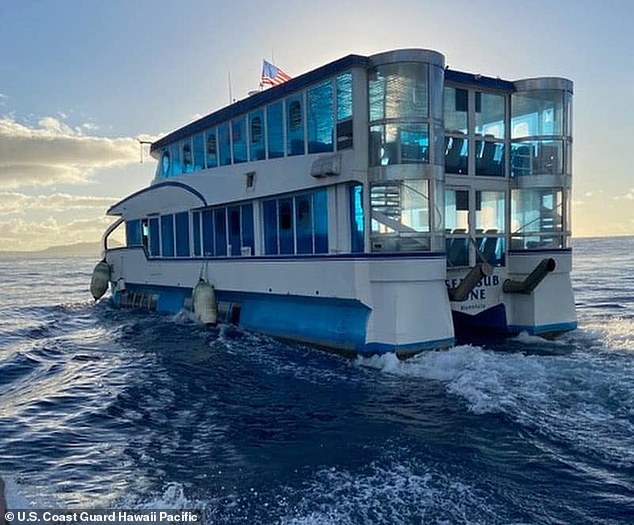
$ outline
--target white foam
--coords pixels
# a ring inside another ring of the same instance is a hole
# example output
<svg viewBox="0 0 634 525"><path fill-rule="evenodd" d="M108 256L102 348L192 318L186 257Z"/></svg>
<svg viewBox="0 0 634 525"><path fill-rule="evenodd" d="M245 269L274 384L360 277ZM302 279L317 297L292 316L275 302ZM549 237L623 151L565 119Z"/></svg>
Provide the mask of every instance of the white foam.
<svg viewBox="0 0 634 525"><path fill-rule="evenodd" d="M10 476L3 476L2 478L5 484L5 498L8 510L17 509L29 509L33 508L33 504L27 498L20 490L14 478Z"/></svg>

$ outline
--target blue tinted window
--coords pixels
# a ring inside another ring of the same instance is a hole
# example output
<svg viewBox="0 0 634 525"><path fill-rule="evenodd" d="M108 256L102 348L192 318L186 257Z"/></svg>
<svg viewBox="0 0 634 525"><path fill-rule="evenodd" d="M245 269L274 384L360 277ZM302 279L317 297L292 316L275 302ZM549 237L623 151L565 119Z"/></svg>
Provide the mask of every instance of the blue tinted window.
<svg viewBox="0 0 634 525"><path fill-rule="evenodd" d="M204 136L201 134L194 136L193 140L194 156L193 154L194 166L193 168L196 172L205 168L205 147Z"/></svg>
<svg viewBox="0 0 634 525"><path fill-rule="evenodd" d="M210 210L206 210L202 212L202 220L203 242L203 256L214 256L214 239L213 216L213 212Z"/></svg>
<svg viewBox="0 0 634 525"><path fill-rule="evenodd" d="M151 256L160 256L160 247L159 224L159 218L149 218L149 248Z"/></svg>
<svg viewBox="0 0 634 525"><path fill-rule="evenodd" d="M180 175L182 172L182 168L180 154L180 147L177 145L175 145L170 148L171 164L171 175L174 176Z"/></svg>
<svg viewBox="0 0 634 525"><path fill-rule="evenodd" d="M174 236L173 215L169 215L165 215L160 217L161 229L161 237L162 257L174 257Z"/></svg>
<svg viewBox="0 0 634 525"><path fill-rule="evenodd" d="M193 225L193 246L194 256L201 256L201 212L193 212L192 217Z"/></svg>
<svg viewBox="0 0 634 525"><path fill-rule="evenodd" d="M245 118L243 117L232 121L233 158L233 162L238 163L247 162L247 152L246 133Z"/></svg>
<svg viewBox="0 0 634 525"><path fill-rule="evenodd" d="M336 79L337 99L337 120L339 121L347 119L352 117L352 74L348 72L338 76Z"/></svg>
<svg viewBox="0 0 634 525"><path fill-rule="evenodd" d="M304 130L303 107L302 94L289 97L286 101L287 129L287 151L289 156L296 155L304 155Z"/></svg>
<svg viewBox="0 0 634 525"><path fill-rule="evenodd" d="M190 256L189 229L189 216L188 212L183 212L175 215L176 233L176 255L181 257Z"/></svg>
<svg viewBox="0 0 634 525"><path fill-rule="evenodd" d="M258 110L249 114L249 139L250 143L249 152L250 161L261 160L265 159L264 135L264 131L263 110Z"/></svg>
<svg viewBox="0 0 634 525"><path fill-rule="evenodd" d="M351 251L354 253L359 253L364 252L364 223L363 200L363 187L361 184L350 187L350 210L351 232Z"/></svg>
<svg viewBox="0 0 634 525"><path fill-rule="evenodd" d="M227 256L227 245L226 222L226 217L225 208L214 210L215 248L215 255L220 256Z"/></svg>
<svg viewBox="0 0 634 525"><path fill-rule="evenodd" d="M141 226L141 220L133 220L131 221L126 221L125 225L126 233L126 245L129 246L142 245Z"/></svg>
<svg viewBox="0 0 634 525"><path fill-rule="evenodd" d="M308 116L307 120L308 132L308 153L330 152L333 151L333 135L334 127L333 104L333 90L331 82L327 82L308 91Z"/></svg>
<svg viewBox="0 0 634 525"><path fill-rule="evenodd" d="M277 228L278 224L277 215L277 200L271 200L263 202L264 243L265 245L265 254L270 255L278 254L278 235Z"/></svg>
<svg viewBox="0 0 634 525"><path fill-rule="evenodd" d="M427 124L402 125L400 132L401 150L401 163L417 163L428 162L429 158L429 133Z"/></svg>
<svg viewBox="0 0 634 525"><path fill-rule="evenodd" d="M207 167L210 168L218 166L218 147L216 133L216 127L211 130L207 131L206 136L206 155Z"/></svg>
<svg viewBox="0 0 634 525"><path fill-rule="evenodd" d="M241 206L241 210L242 214L241 216L242 236L242 247L251 247L251 254L254 254L254 235L253 212L253 205L249 203Z"/></svg>
<svg viewBox="0 0 634 525"><path fill-rule="evenodd" d="M239 256L241 253L241 239L240 216L240 207L238 206L228 207L229 227L229 243L231 247L230 255Z"/></svg>
<svg viewBox="0 0 634 525"><path fill-rule="evenodd" d="M304 254L313 253L313 224L311 194L295 196L295 212L296 224L297 246L297 253Z"/></svg>
<svg viewBox="0 0 634 525"><path fill-rule="evenodd" d="M313 195L314 219L315 241L315 253L328 253L328 217L327 194L326 189L316 191Z"/></svg>
<svg viewBox="0 0 634 525"><path fill-rule="evenodd" d="M229 125L230 124L226 123L218 127L218 135L219 157L221 166L230 165L231 163L231 149L230 140Z"/></svg>
<svg viewBox="0 0 634 525"><path fill-rule="evenodd" d="M182 155L183 173L191 173L193 170L193 158L191 141L188 138L183 145L182 150Z"/></svg>
<svg viewBox="0 0 634 525"><path fill-rule="evenodd" d="M281 100L280 102L267 106L267 124L268 146L268 159L284 157L284 141L283 118L283 106Z"/></svg>
<svg viewBox="0 0 634 525"><path fill-rule="evenodd" d="M279 254L294 254L294 236L292 198L278 199L279 215Z"/></svg>
<svg viewBox="0 0 634 525"><path fill-rule="evenodd" d="M170 175L171 163L170 155L168 150L164 150L162 155L161 162L161 175L164 177L169 177Z"/></svg>

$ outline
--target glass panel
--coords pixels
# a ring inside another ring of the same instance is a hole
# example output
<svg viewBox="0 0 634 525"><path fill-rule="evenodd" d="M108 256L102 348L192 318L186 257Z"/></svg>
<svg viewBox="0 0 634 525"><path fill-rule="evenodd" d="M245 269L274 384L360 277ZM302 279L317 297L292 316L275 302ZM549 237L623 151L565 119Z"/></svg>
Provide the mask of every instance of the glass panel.
<svg viewBox="0 0 634 525"><path fill-rule="evenodd" d="M215 128L206 132L207 163L207 167L210 168L218 166L218 152L217 143L216 130Z"/></svg>
<svg viewBox="0 0 634 525"><path fill-rule="evenodd" d="M412 179L402 183L401 194L401 223L408 231L425 232L430 232L429 213L428 180L416 180Z"/></svg>
<svg viewBox="0 0 634 525"><path fill-rule="evenodd" d="M180 154L180 148L177 144L170 147L171 162L171 176L177 176L182 173L182 168Z"/></svg>
<svg viewBox="0 0 634 525"><path fill-rule="evenodd" d="M314 252L318 254L328 253L328 207L327 203L328 197L327 190L323 189L313 193L314 223L315 248Z"/></svg>
<svg viewBox="0 0 634 525"><path fill-rule="evenodd" d="M468 105L468 91L465 89L461 89L450 87L444 87L444 115L445 129L447 133L458 134L456 133L467 134Z"/></svg>
<svg viewBox="0 0 634 525"><path fill-rule="evenodd" d="M476 92L476 115L475 130L476 134L497 138L505 138L505 97L502 95Z"/></svg>
<svg viewBox="0 0 634 525"><path fill-rule="evenodd" d="M469 230L468 218L469 212L469 194L468 190L446 190L445 195L445 217L446 233L450 234L467 234Z"/></svg>
<svg viewBox="0 0 634 525"><path fill-rule="evenodd" d="M553 90L537 91L516 93L512 95L512 117L511 122L512 138L546 135L562 135L564 128L563 121L564 99L562 91Z"/></svg>
<svg viewBox="0 0 634 525"><path fill-rule="evenodd" d="M400 63L381 66L369 73L369 89L370 121L381 120L387 118L424 118L428 116L428 65L419 63Z"/></svg>
<svg viewBox="0 0 634 525"><path fill-rule="evenodd" d="M313 253L313 224L311 194L295 196L296 229L297 245L297 253L304 254Z"/></svg>
<svg viewBox="0 0 634 525"><path fill-rule="evenodd" d="M227 256L227 244L226 221L226 217L225 208L214 210L214 234L215 256Z"/></svg>
<svg viewBox="0 0 634 525"><path fill-rule="evenodd" d="M244 117L232 121L232 130L233 152L233 162L234 164L246 162L247 160L246 126L246 122Z"/></svg>
<svg viewBox="0 0 634 525"><path fill-rule="evenodd" d="M201 256L201 212L193 212L192 215L193 246L194 256Z"/></svg>
<svg viewBox="0 0 634 525"><path fill-rule="evenodd" d="M346 120L337 124L337 150L341 150L348 149L353 147L353 120Z"/></svg>
<svg viewBox="0 0 634 525"><path fill-rule="evenodd" d="M308 91L308 116L307 120L308 130L308 153L330 152L333 151L333 136L334 128L333 105L333 89L332 82L329 81Z"/></svg>
<svg viewBox="0 0 634 525"><path fill-rule="evenodd" d="M349 204L350 208L351 234L351 251L354 253L360 253L364 252L364 221L363 198L363 186L359 184L350 187L349 190L350 200Z"/></svg>
<svg viewBox="0 0 634 525"><path fill-rule="evenodd" d="M174 257L174 234L173 215L169 215L165 215L160 217L161 229L161 235L162 257Z"/></svg>
<svg viewBox="0 0 634 525"><path fill-rule="evenodd" d="M176 231L176 255L180 257L186 257L190 255L189 230L189 212L183 212L175 215Z"/></svg>
<svg viewBox="0 0 634 525"><path fill-rule="evenodd" d="M194 162L194 171L198 171L205 168L205 145L203 133L198 135L194 136L193 140Z"/></svg>
<svg viewBox="0 0 634 525"><path fill-rule="evenodd" d="M370 197L371 201L372 217L371 225L372 227L372 232L381 233L395 233L400 223L400 216L401 212L400 201L400 184L396 182L381 184L372 184Z"/></svg>
<svg viewBox="0 0 634 525"><path fill-rule="evenodd" d="M203 247L203 256L214 256L214 235L213 218L213 214L212 210L206 210L202 212Z"/></svg>
<svg viewBox="0 0 634 525"><path fill-rule="evenodd" d="M242 255L255 255L254 246L254 234L253 211L253 205L249 203L241 206L241 215L242 237ZM250 252L246 254L245 248L249 248Z"/></svg>
<svg viewBox="0 0 634 525"><path fill-rule="evenodd" d="M283 118L283 106L281 100L280 102L267 106L267 127L268 149L268 159L284 157L284 141Z"/></svg>
<svg viewBox="0 0 634 525"><path fill-rule="evenodd" d="M131 246L142 245L141 226L141 221L137 219L137 220L125 221L126 239L126 246Z"/></svg>
<svg viewBox="0 0 634 525"><path fill-rule="evenodd" d="M249 132L250 140L249 157L251 161L261 160L265 159L264 133L263 110L258 110L249 114Z"/></svg>
<svg viewBox="0 0 634 525"><path fill-rule="evenodd" d="M527 189L513 190L511 194L511 226L512 236L511 249L529 249L549 247L562 247L563 217L563 199L562 190L558 188L546 188L544 189Z"/></svg>
<svg viewBox="0 0 634 525"><path fill-rule="evenodd" d="M502 142L476 141L476 175L487 176L504 176L505 168L504 144Z"/></svg>
<svg viewBox="0 0 634 525"><path fill-rule="evenodd" d="M229 226L229 238L230 254L234 256L239 256L241 253L241 243L240 206L233 206L228 208Z"/></svg>
<svg viewBox="0 0 634 525"><path fill-rule="evenodd" d="M160 246L159 223L159 218L149 218L149 236L150 256L160 256Z"/></svg>
<svg viewBox="0 0 634 525"><path fill-rule="evenodd" d="M429 133L428 124L411 124L407 125L402 125L400 129L400 138L401 156L400 163L404 164L411 163L426 163L429 159ZM392 127L389 124L387 128Z"/></svg>
<svg viewBox="0 0 634 525"><path fill-rule="evenodd" d="M278 199L279 215L279 254L290 254L294 253L294 236L292 198Z"/></svg>
<svg viewBox="0 0 634 525"><path fill-rule="evenodd" d="M278 253L278 233L277 228L278 224L277 213L277 201L275 200L263 201L264 242L265 246L265 255L273 255Z"/></svg>
<svg viewBox="0 0 634 525"><path fill-rule="evenodd" d="M193 170L193 161L192 148L190 140L186 140L186 141L183 145L182 149L183 169L183 173L191 173Z"/></svg>
<svg viewBox="0 0 634 525"><path fill-rule="evenodd" d="M337 120L341 121L352 117L352 74L350 72L337 76L336 81L337 105Z"/></svg>
<svg viewBox="0 0 634 525"><path fill-rule="evenodd" d="M218 127L218 138L219 154L220 166L231 165L231 152L230 139L229 124L225 123Z"/></svg>
<svg viewBox="0 0 634 525"><path fill-rule="evenodd" d="M161 173L163 177L169 177L170 175L171 162L170 155L168 150L164 150L161 160Z"/></svg>
<svg viewBox="0 0 634 525"><path fill-rule="evenodd" d="M536 140L534 141L526 141L516 142L512 144L511 165L511 172L512 176L524 176L538 174L556 175L563 173L563 142L560 140Z"/></svg>
<svg viewBox="0 0 634 525"><path fill-rule="evenodd" d="M503 233L506 231L505 224L505 193L496 191L476 191L476 230L480 230L487 233Z"/></svg>
<svg viewBox="0 0 634 525"><path fill-rule="evenodd" d="M429 162L429 132L427 124L407 124L400 126L392 124L374 125L370 127L370 162L372 166L405 163L418 163Z"/></svg>
<svg viewBox="0 0 634 525"><path fill-rule="evenodd" d="M441 121L443 118L443 96L444 74L444 69L437 66L429 66L429 98L430 114L432 118Z"/></svg>
<svg viewBox="0 0 634 525"><path fill-rule="evenodd" d="M467 174L468 170L468 138L446 136L445 139L445 169L446 173L463 174Z"/></svg>
<svg viewBox="0 0 634 525"><path fill-rule="evenodd" d="M289 156L304 154L304 129L303 110L302 95L300 94L288 98L286 101L287 123L287 151Z"/></svg>

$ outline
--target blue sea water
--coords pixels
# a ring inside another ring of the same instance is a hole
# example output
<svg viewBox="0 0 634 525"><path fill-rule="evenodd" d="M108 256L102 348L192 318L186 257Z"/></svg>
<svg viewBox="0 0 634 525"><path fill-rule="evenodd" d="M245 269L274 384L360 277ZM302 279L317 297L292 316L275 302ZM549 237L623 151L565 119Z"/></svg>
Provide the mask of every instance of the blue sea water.
<svg viewBox="0 0 634 525"><path fill-rule="evenodd" d="M424 353L402 363L391 356L352 360L306 346L284 343L226 325L212 330L195 325L184 316L168 316L113 309L106 300L94 305L87 290L94 259L2 260L0 306L0 474L6 479L9 505L36 508L202 508L208 523L359 524L377 523L568 524L634 523L634 237L575 240L574 281L580 328L552 342L526 335L487 346L458 346L445 351Z"/></svg>

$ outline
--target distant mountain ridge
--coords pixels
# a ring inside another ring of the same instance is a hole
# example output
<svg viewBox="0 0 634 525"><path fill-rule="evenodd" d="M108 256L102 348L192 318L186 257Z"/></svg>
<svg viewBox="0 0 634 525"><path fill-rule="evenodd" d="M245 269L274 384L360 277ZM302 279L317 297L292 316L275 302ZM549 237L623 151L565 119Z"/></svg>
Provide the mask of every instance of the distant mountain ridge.
<svg viewBox="0 0 634 525"><path fill-rule="evenodd" d="M0 258L23 258L21 257L38 258L65 257L84 256L91 256L100 257L102 250L102 243L98 241L96 242L83 242L65 245L52 246L42 250L30 251L0 251ZM110 240L109 247L114 247L121 245Z"/></svg>

